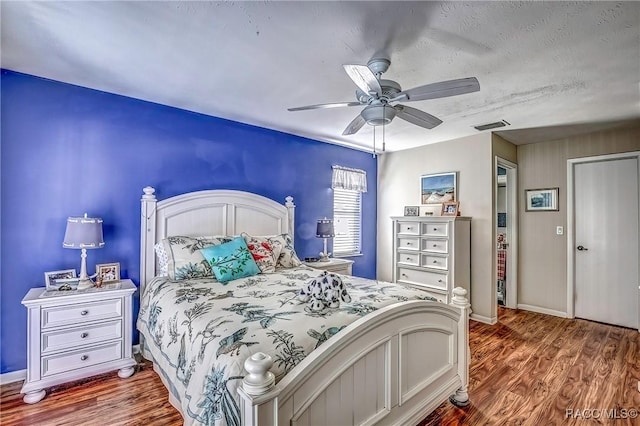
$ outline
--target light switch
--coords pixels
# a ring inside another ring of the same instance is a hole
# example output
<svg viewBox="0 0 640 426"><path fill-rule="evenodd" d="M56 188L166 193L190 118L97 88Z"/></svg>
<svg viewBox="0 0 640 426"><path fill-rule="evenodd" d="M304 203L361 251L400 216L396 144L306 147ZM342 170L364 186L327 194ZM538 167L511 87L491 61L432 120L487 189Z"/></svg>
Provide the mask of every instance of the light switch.
<svg viewBox="0 0 640 426"><path fill-rule="evenodd" d="M557 226L556 229L556 234L558 235L562 235L564 234L564 230L563 226Z"/></svg>

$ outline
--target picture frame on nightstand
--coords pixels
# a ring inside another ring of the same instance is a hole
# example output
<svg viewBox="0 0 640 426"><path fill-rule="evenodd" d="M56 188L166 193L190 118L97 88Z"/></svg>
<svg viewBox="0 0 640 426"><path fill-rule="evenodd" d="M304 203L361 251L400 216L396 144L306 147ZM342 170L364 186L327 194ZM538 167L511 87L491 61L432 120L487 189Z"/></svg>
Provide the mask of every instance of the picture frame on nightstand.
<svg viewBox="0 0 640 426"><path fill-rule="evenodd" d="M96 265L96 281L101 281L99 282L106 283L120 281L120 265L118 261L113 263L99 264Z"/></svg>
<svg viewBox="0 0 640 426"><path fill-rule="evenodd" d="M66 270L50 271L44 273L45 279L45 284L46 290L70 290L77 289L78 283L77 277L75 269L68 269ZM73 284L76 284L74 289Z"/></svg>

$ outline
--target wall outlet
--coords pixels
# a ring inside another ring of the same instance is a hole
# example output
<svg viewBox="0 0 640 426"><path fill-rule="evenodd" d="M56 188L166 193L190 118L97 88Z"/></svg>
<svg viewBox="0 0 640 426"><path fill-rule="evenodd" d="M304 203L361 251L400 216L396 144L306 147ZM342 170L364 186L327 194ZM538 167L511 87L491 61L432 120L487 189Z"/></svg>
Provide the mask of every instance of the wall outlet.
<svg viewBox="0 0 640 426"><path fill-rule="evenodd" d="M558 235L562 235L564 234L564 230L563 226L557 226L556 229L556 234Z"/></svg>

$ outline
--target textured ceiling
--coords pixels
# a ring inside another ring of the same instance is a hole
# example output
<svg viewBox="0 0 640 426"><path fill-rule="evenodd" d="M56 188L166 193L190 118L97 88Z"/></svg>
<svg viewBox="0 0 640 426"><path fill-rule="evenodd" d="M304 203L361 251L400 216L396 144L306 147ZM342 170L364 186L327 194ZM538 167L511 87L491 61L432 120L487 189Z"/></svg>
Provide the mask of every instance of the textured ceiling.
<svg viewBox="0 0 640 426"><path fill-rule="evenodd" d="M396 118L385 130L387 150L398 150L478 133L472 126L505 119L512 125L514 143L527 143L546 138L543 127L550 127L556 136L559 129L620 121L640 118L640 3L634 2L154 2L1 2L1 64L3 68L340 144L367 149L371 148L374 128L368 125L355 135L346 137L340 134L362 107L351 107L292 112L286 108L319 103L355 101L355 86L345 73L342 64L364 64L377 53L390 57L392 64L384 77L399 82L404 89L433 82L475 76L480 81L480 92L448 98L406 103L441 118L445 123L429 131ZM500 133L510 140L509 130Z"/></svg>

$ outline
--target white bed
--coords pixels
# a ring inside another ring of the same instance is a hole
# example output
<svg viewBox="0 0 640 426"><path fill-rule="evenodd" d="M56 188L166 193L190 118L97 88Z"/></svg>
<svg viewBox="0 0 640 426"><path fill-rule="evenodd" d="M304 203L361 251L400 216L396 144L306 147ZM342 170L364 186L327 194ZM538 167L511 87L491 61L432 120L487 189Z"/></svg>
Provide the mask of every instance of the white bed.
<svg viewBox="0 0 640 426"><path fill-rule="evenodd" d="M387 306L364 316L322 344L274 384L267 360L258 352L243 364L248 372L238 390L241 420L243 425L305 425L416 424L450 396L453 403L465 406L468 402L468 324L469 306L464 288L454 289L453 305L422 301L408 301ZM239 235L242 231L254 235L294 234L295 206L290 196L283 205L261 196L240 191L214 190L194 192L158 201L153 188L146 187L142 198L141 231L141 259L140 294L156 275L155 244L164 238L175 235ZM171 402L181 411L181 405Z"/></svg>

